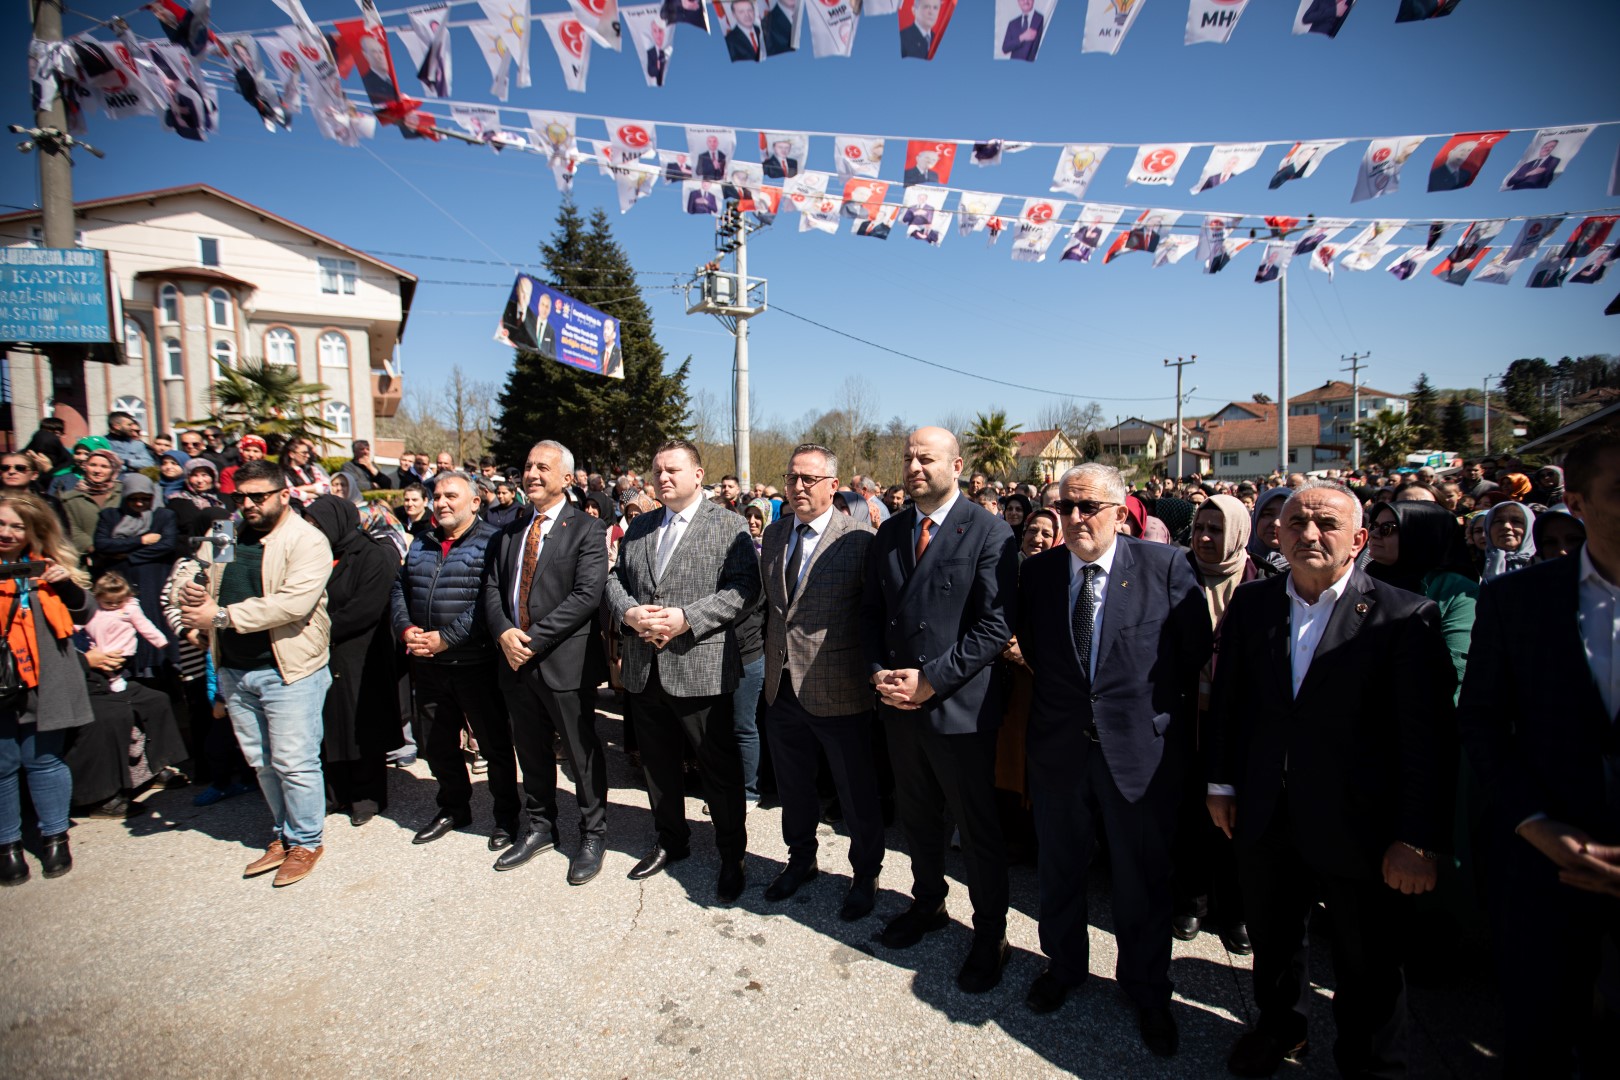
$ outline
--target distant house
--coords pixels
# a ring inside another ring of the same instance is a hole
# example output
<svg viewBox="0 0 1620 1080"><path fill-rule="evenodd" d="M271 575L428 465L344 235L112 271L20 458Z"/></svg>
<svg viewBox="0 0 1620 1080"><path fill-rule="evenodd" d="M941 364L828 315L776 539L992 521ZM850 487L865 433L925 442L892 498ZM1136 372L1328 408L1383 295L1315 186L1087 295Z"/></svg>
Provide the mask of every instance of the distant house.
<svg viewBox="0 0 1620 1080"><path fill-rule="evenodd" d="M1082 457L1078 449L1056 428L1020 433L1016 438L1016 462L1013 475L1021 478L1032 474L1038 476L1042 484L1053 482L1067 470L1081 463Z"/></svg>
<svg viewBox="0 0 1620 1080"><path fill-rule="evenodd" d="M1150 462L1163 457L1167 447L1174 447L1171 427L1135 417L1131 417L1099 434L1104 453L1112 453L1133 461L1144 460Z"/></svg>
<svg viewBox="0 0 1620 1080"><path fill-rule="evenodd" d="M1516 439L1523 439L1528 434L1528 418L1523 415L1493 404L1490 408L1490 424L1494 443L1500 446L1506 435ZM1482 444L1484 436L1484 426L1485 406L1478 402L1463 402L1463 411L1470 433L1475 441ZM1465 454L1474 447L1446 447Z"/></svg>
<svg viewBox="0 0 1620 1080"><path fill-rule="evenodd" d="M1271 419L1233 420L1209 426L1205 447L1212 457L1212 476L1221 479L1244 479L1267 475L1276 467L1278 460L1278 425L1274 414ZM1288 420L1288 465L1301 471L1315 468L1324 455L1332 457L1337 451L1321 446L1321 429L1318 417L1312 416L1290 416Z"/></svg>
<svg viewBox="0 0 1620 1080"><path fill-rule="evenodd" d="M1350 383L1340 380L1329 380L1321 386L1290 398L1288 404L1288 416L1293 417L1315 416L1319 419L1320 444L1333 452L1327 456L1333 459L1348 457L1354 441L1353 426L1387 409L1403 415L1408 409L1408 399L1404 396L1364 386L1360 388L1359 415L1354 415L1355 389Z"/></svg>

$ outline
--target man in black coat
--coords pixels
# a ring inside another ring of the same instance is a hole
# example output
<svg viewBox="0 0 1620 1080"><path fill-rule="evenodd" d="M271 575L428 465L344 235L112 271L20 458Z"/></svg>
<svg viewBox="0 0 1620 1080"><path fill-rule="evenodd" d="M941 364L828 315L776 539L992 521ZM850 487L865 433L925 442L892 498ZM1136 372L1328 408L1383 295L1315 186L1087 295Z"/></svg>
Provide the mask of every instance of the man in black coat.
<svg viewBox="0 0 1620 1080"><path fill-rule="evenodd" d="M1434 889L1439 848L1450 834L1452 698L1457 682L1434 602L1369 578L1354 565L1367 540L1360 504L1347 489L1319 480L1294 491L1282 509L1279 534L1290 572L1239 587L1226 610L1211 706L1208 805L1215 824L1234 838L1245 912L1253 947L1257 1025L1238 1040L1228 1065L1239 1076L1267 1076L1306 1047L1307 965L1306 924L1314 902L1324 900L1333 915L1335 1061L1344 1076L1405 1076L1406 1004L1399 944L1409 896Z"/></svg>
<svg viewBox="0 0 1620 1080"><path fill-rule="evenodd" d="M961 496L958 485L963 463L955 436L943 428L925 426L908 437L904 480L913 505L882 523L870 547L864 586L862 638L895 773L897 808L913 863L913 905L886 925L881 938L889 948L906 948L948 924L944 870L947 808L960 831L974 916L974 941L957 983L965 992L983 993L998 985L1007 954L1005 931L1008 891L1006 856L993 790L996 738L1004 700L993 664L1012 637L1018 565L1016 542L1006 522Z"/></svg>
<svg viewBox="0 0 1620 1080"><path fill-rule="evenodd" d="M730 9L730 14L733 25L724 36L731 62L746 61L758 61L762 59L762 43L753 0L735 0Z"/></svg>
<svg viewBox="0 0 1620 1080"><path fill-rule="evenodd" d="M491 541L483 590L484 617L505 661L497 665L499 683L511 716L514 746L523 777L528 833L497 860L496 869L512 869L557 844L555 737L560 736L577 781L582 843L567 872L569 884L582 885L601 869L605 841L607 781L605 758L595 729L594 686L584 677L608 570L605 525L575 507L563 496L573 472L573 454L560 444L546 439L530 449L524 468L524 482L534 512L505 529Z"/></svg>
<svg viewBox="0 0 1620 1080"><path fill-rule="evenodd" d="M1040 856L1040 940L1051 964L1029 989L1028 1004L1036 1013L1054 1012L1089 973L1087 874L1098 824L1109 842L1120 986L1137 1006L1142 1037L1152 1052L1169 1057L1179 1045L1171 1002L1172 842L1181 794L1193 759L1198 679L1212 649L1211 623L1203 591L1181 548L1122 537L1127 489L1116 468L1088 463L1064 473L1055 507L1063 522L1064 546L1028 559L1020 572L1017 641L1034 678L1027 739L1029 777Z"/></svg>
<svg viewBox="0 0 1620 1080"><path fill-rule="evenodd" d="M1620 623L1620 441L1612 435L1583 439L1564 459L1567 508L1586 523L1587 541L1582 551L1500 577L1481 589L1458 714L1468 756L1491 799L1492 913L1506 1019L1506 1076L1614 1075L1614 1045L1590 1019L1604 949L1613 955L1620 918Z"/></svg>

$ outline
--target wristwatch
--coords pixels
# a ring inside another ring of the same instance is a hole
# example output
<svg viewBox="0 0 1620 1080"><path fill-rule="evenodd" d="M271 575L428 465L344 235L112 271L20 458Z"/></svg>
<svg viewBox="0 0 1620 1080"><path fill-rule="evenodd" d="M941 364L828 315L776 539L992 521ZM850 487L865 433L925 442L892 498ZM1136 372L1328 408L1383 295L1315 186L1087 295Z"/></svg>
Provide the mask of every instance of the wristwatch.
<svg viewBox="0 0 1620 1080"><path fill-rule="evenodd" d="M231 628L231 622L229 613L227 607L221 606L217 608L212 620L212 629L218 631Z"/></svg>
<svg viewBox="0 0 1620 1080"><path fill-rule="evenodd" d="M1437 862L1440 857L1438 852L1430 851L1404 841L1400 841L1401 846L1405 847L1426 861Z"/></svg>

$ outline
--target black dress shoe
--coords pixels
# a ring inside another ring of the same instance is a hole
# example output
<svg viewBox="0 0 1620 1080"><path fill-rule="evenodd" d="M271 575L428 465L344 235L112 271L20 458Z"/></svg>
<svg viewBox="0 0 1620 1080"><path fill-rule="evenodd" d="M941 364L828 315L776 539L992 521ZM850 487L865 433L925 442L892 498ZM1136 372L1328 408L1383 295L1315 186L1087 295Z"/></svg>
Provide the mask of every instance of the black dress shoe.
<svg viewBox="0 0 1620 1080"><path fill-rule="evenodd" d="M798 888L812 880L818 875L819 870L815 862L794 863L790 860L789 864L771 883L765 890L765 898L773 902L785 900L794 895Z"/></svg>
<svg viewBox="0 0 1620 1080"><path fill-rule="evenodd" d="M964 993L975 994L985 993L998 985L1008 958L1008 945L1004 935L998 935L994 938L976 934L968 955L957 975L957 985Z"/></svg>
<svg viewBox="0 0 1620 1080"><path fill-rule="evenodd" d="M513 843L512 830L497 824L490 835L487 842L488 851L497 852L510 847Z"/></svg>
<svg viewBox="0 0 1620 1080"><path fill-rule="evenodd" d="M0 845L0 887L21 884L29 879L31 871L25 856L21 840Z"/></svg>
<svg viewBox="0 0 1620 1080"><path fill-rule="evenodd" d="M1284 1060L1295 1060L1308 1052L1308 1042L1303 1038L1285 1041L1259 1030L1251 1030L1240 1037L1229 1056L1228 1069L1233 1074L1244 1077L1260 1078L1273 1076Z"/></svg>
<svg viewBox="0 0 1620 1080"><path fill-rule="evenodd" d="M471 823L470 815L458 816L448 811L440 811L427 825L413 836L412 843L420 845L436 841L458 828L465 827Z"/></svg>
<svg viewBox="0 0 1620 1080"><path fill-rule="evenodd" d="M535 856L555 848L555 835L548 829L543 830L531 828L524 836L502 852L493 865L495 871L504 871L514 869L524 864Z"/></svg>
<svg viewBox="0 0 1620 1080"><path fill-rule="evenodd" d="M881 934L881 941L887 948L904 949L917 944L925 934L944 928L951 920L942 902L927 908L914 902L911 907L885 925Z"/></svg>
<svg viewBox="0 0 1620 1080"><path fill-rule="evenodd" d="M352 827L360 827L366 824L375 817L379 810L379 804L373 800L358 800L350 807L349 816Z"/></svg>
<svg viewBox="0 0 1620 1080"><path fill-rule="evenodd" d="M716 898L719 903L728 904L735 902L741 895L745 886L744 866L742 860L723 862L716 884Z"/></svg>
<svg viewBox="0 0 1620 1080"><path fill-rule="evenodd" d="M568 884L575 886L582 885L593 879L601 870L604 857L604 840L599 836L588 836L583 839L580 850L570 861L567 877Z"/></svg>
<svg viewBox="0 0 1620 1080"><path fill-rule="evenodd" d="M857 875L854 879L839 912L839 918L846 922L854 922L867 916L874 909L877 886L877 877Z"/></svg>
<svg viewBox="0 0 1620 1080"><path fill-rule="evenodd" d="M41 860L43 876L48 879L63 876L72 869L73 864L67 832L48 836L42 836Z"/></svg>
<svg viewBox="0 0 1620 1080"><path fill-rule="evenodd" d="M1225 929L1221 934L1221 939L1226 949L1234 955L1243 956L1251 955L1252 945L1245 923L1238 922Z"/></svg>
<svg viewBox="0 0 1620 1080"><path fill-rule="evenodd" d="M1073 987L1049 968L1034 980L1026 995L1026 1004L1031 1011L1038 1014L1046 1014L1054 1012L1062 1006Z"/></svg>
<svg viewBox="0 0 1620 1080"><path fill-rule="evenodd" d="M1170 1057L1176 1054L1179 1044L1179 1032L1169 1007L1139 1008L1139 1030L1144 1044L1155 1056Z"/></svg>
<svg viewBox="0 0 1620 1080"><path fill-rule="evenodd" d="M627 876L632 880L643 880L661 872L668 864L680 861L689 856L689 850L685 849L671 851L660 845L656 846L634 866Z"/></svg>
<svg viewBox="0 0 1620 1080"><path fill-rule="evenodd" d="M1173 937L1182 941L1191 941L1197 938L1201 928L1201 920L1196 915L1175 915L1172 919L1171 928Z"/></svg>

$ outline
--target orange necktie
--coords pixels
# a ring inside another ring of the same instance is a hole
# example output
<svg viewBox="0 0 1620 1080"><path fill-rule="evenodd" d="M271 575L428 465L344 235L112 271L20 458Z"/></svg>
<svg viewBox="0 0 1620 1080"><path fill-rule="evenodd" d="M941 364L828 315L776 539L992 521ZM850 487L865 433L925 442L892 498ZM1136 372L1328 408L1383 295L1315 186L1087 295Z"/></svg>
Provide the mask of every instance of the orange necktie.
<svg viewBox="0 0 1620 1080"><path fill-rule="evenodd" d="M541 542L544 519L538 515L533 521L525 546L521 567L517 599L518 609L513 613L515 617L525 611L537 568L538 555Z"/></svg>
<svg viewBox="0 0 1620 1080"><path fill-rule="evenodd" d="M915 561L919 562L929 545L931 530L935 524L931 518L924 517L915 551Z"/></svg>

